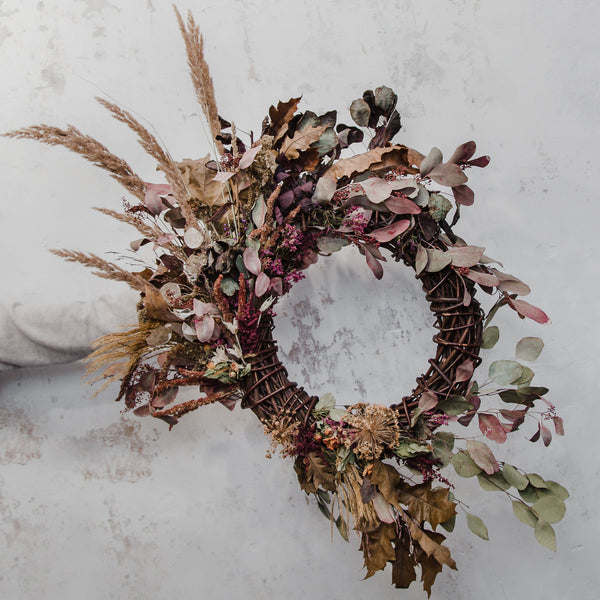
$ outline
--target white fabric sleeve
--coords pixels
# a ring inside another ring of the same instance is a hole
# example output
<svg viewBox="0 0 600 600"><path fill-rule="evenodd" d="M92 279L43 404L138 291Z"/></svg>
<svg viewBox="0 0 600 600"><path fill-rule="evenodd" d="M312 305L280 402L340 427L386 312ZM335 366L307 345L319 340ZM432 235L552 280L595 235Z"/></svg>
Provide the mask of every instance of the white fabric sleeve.
<svg viewBox="0 0 600 600"><path fill-rule="evenodd" d="M52 305L43 307L16 302L6 305L0 304L0 370L17 367L39 366L70 362L83 358L91 351L90 343L101 336L114 331L119 331L137 324L136 305L140 295L133 291L109 297L100 297L92 301L78 301L62 305Z"/></svg>

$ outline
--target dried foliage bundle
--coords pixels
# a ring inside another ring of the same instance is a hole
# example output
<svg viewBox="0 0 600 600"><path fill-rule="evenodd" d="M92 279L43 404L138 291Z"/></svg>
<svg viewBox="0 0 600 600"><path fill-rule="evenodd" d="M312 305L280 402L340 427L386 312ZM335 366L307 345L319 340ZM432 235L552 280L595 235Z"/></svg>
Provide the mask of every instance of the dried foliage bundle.
<svg viewBox="0 0 600 600"><path fill-rule="evenodd" d="M299 97L271 106L257 141L243 142L234 126L218 115L212 82L197 25L189 14L186 24L177 11L195 91L217 147L218 156L175 162L129 112L105 100L99 100L114 116L136 133L143 148L156 160L168 183L146 183L101 144L72 127L64 130L41 125L6 134L67 147L108 171L139 200L122 213L97 209L136 228L144 236L130 244L135 252L151 254L146 269L131 272L92 254L56 249L55 254L92 268L101 277L124 281L141 293L138 327L99 339L90 360L90 369L108 382L121 380L119 397L134 414L162 419L172 428L182 416L204 405L219 402L232 409L237 402L257 414L274 446L293 459L299 483L348 541L350 524L359 533L368 577L392 562L392 582L404 589L420 576L427 595L443 566L456 568L439 527L451 533L459 508L473 533L487 540L487 527L455 496L443 469L451 465L459 476L476 477L483 488L506 494L518 519L534 528L539 543L555 549L553 524L562 518L568 493L561 485L497 460L487 441L503 444L511 432L533 425L532 441L551 442L550 422L560 436L564 425L546 396L548 388L532 385L533 370L521 361L534 361L544 347L540 337L524 337L517 345L515 359L493 361L484 384L473 380L482 349L492 349L500 333L490 322L499 309L506 307L541 324L549 321L545 312L517 297L529 293L529 287L514 276L499 271L481 246L468 245L453 232L461 207L473 204L474 194L467 184L467 168L487 166L489 157L475 157L475 142L462 143L446 162L437 147L425 155L391 141L401 128L395 92L384 86L366 92L349 106L353 125L338 123L335 110L322 115L298 110ZM387 258L404 262L419 278L436 319L436 352L413 390L391 406L338 404L331 394L314 397L289 380L273 337L273 307L319 258L350 245L357 247L376 279L382 279ZM179 388L197 386L200 396L196 400L176 402ZM497 299L486 315L476 298L476 289ZM366 137L369 148L352 156L345 150ZM444 428L450 422L470 428L464 436ZM505 403L494 408L494 397Z"/></svg>

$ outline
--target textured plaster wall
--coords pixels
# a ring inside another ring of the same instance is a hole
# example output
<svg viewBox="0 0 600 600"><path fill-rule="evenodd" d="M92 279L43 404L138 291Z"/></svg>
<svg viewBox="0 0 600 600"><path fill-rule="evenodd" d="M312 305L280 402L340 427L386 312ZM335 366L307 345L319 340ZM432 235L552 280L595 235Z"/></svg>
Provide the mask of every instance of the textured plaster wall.
<svg viewBox="0 0 600 600"><path fill-rule="evenodd" d="M432 599L598 599L598 479L596 406L598 357L596 228L600 212L591 177L598 164L599 86L597 26L600 14L597 2L440 0L267 1L181 2L180 9L192 8L203 30L221 113L243 129L257 131L269 104L302 93L304 107L319 111L337 108L346 122L348 104L366 88L386 84L397 90L404 127L397 139L426 152L435 144L446 153L472 137L493 160L486 170L470 173L477 204L465 210L457 233L486 250L532 286L531 301L549 312L554 324L544 327L504 314L500 320L502 339L493 358L508 358L521 335L542 335L547 345L536 367L566 421L567 435L544 450L518 434L512 447L496 448L498 456L565 483L572 493L566 518L557 526L559 550L555 555L537 544L530 529L516 520L506 499L480 490L472 480L458 482L458 490L489 528L491 543L470 535L462 518L449 543L460 570L440 574ZM170 434L162 424L120 415L111 389L97 396L81 380L81 364L0 374L0 597L9 599L318 598L423 598L416 584L406 593L391 589L387 572L362 582L357 538L343 542L298 488L291 464L278 458L265 460L266 442L254 415L213 405L186 418ZM160 179L131 136L92 101L94 95L105 95L134 110L152 126L175 157L200 157L208 152L170 2L159 0L0 0L0 131L35 123L74 124L126 158L147 181ZM393 264L378 285L359 256L349 251L320 262L280 305L277 331L291 374L317 395L331 390L340 402L392 402L407 391L431 352L431 318L412 274ZM60 303L123 290L49 254L46 249L63 246L101 252L126 246L132 232L89 210L92 205L120 209L121 187L76 156L29 142L0 139L0 216L1 298L32 303Z"/></svg>

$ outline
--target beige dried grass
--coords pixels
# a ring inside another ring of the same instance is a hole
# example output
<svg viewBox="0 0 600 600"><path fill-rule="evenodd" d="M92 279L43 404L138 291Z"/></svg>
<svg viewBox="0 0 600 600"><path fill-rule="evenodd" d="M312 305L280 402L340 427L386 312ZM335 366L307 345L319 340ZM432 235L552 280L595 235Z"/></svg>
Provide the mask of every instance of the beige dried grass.
<svg viewBox="0 0 600 600"><path fill-rule="evenodd" d="M140 200L144 200L145 190L145 183L131 168L126 161L113 154L102 144L90 136L84 134L76 128L68 124L66 129L40 124L12 131L2 134L5 137L35 140L49 145L62 146L78 154L95 165L109 172L114 179Z"/></svg>
<svg viewBox="0 0 600 600"><path fill-rule="evenodd" d="M188 202L189 193L176 163L162 147L153 135L130 113L117 105L102 98L96 97L97 101L110 112L115 119L125 124L138 135L138 140L145 152L157 161L159 169L164 173L188 226L197 226L197 221Z"/></svg>
<svg viewBox="0 0 600 600"><path fill-rule="evenodd" d="M204 55L203 39L191 12L187 13L187 22L184 21L178 10L174 5L174 9L185 44L190 72L197 98L211 131L218 153L223 154L223 145L216 139L221 130L215 96L213 83L209 68Z"/></svg>
<svg viewBox="0 0 600 600"><path fill-rule="evenodd" d="M69 262L77 262L89 268L96 269L93 274L102 278L127 282L134 290L143 291L147 282L140 276L125 270L111 262L107 261L96 255L91 253L87 254L80 251L74 251L63 249L51 249L50 252L61 257Z"/></svg>

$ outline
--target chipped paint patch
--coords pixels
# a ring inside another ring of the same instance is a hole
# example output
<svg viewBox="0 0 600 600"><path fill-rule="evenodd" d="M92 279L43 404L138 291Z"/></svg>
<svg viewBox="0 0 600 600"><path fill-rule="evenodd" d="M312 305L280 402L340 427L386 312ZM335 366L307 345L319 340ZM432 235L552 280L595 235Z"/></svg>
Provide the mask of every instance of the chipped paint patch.
<svg viewBox="0 0 600 600"><path fill-rule="evenodd" d="M143 434L141 424L131 418L123 417L118 421L106 427L89 430L86 434L79 436L69 436L66 441L68 451L72 453L85 479L97 479L115 482L125 481L134 482L151 476L151 467L152 459L158 454L156 444L158 437L157 433L149 434Z"/></svg>
<svg viewBox="0 0 600 600"><path fill-rule="evenodd" d="M3 407L0 422L0 429L2 433L3 441L0 447L0 464L15 464L24 465L33 460L41 459L41 446L46 436L40 435L38 429L25 410L13 404Z"/></svg>

